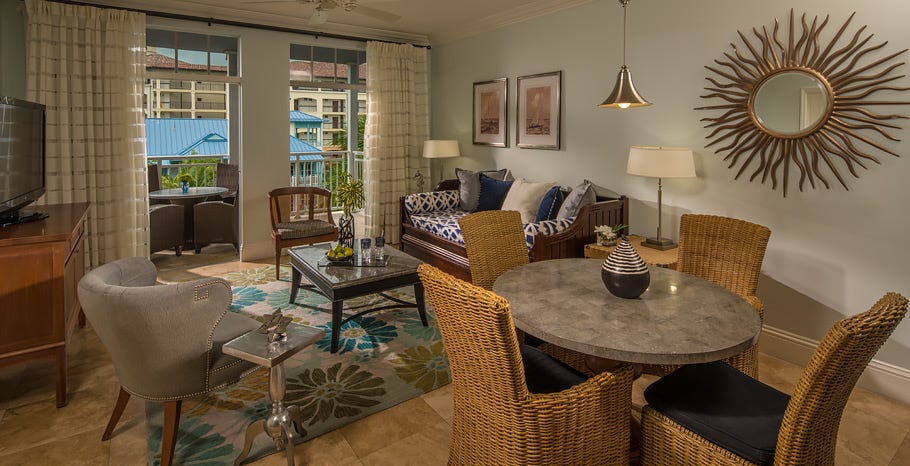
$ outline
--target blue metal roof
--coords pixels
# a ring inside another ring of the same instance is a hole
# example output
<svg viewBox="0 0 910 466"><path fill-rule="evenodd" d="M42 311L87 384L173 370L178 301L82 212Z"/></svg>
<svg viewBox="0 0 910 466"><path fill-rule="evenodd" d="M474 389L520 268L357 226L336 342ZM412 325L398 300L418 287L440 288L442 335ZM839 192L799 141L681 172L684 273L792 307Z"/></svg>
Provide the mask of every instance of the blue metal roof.
<svg viewBox="0 0 910 466"><path fill-rule="evenodd" d="M147 156L190 155L195 152L199 155L223 155L229 153L227 140L228 128L228 122L224 119L161 118L146 118Z"/></svg>
<svg viewBox="0 0 910 466"><path fill-rule="evenodd" d="M201 155L224 155L229 153L228 140L228 121L224 119L159 118L146 118L147 156L175 156L196 154ZM289 149L290 153L313 152L321 152L320 148L289 135ZM325 160L322 156L318 154L299 156L299 160Z"/></svg>
<svg viewBox="0 0 910 466"><path fill-rule="evenodd" d="M293 158L297 153L308 152L320 152L320 149L306 142L296 138L293 136L289 136L290 140L290 152ZM324 156L317 154L308 154L304 155L297 155L297 160L303 161L310 160L324 160Z"/></svg>
<svg viewBox="0 0 910 466"><path fill-rule="evenodd" d="M323 123L324 121L322 118L302 112L295 110L290 110L290 122L304 122Z"/></svg>

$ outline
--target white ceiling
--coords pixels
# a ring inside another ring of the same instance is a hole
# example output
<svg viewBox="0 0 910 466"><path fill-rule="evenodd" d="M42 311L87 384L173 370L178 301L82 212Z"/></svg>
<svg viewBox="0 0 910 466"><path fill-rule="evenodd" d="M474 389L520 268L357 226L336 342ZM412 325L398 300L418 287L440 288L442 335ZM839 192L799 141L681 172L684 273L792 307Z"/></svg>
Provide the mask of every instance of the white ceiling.
<svg viewBox="0 0 910 466"><path fill-rule="evenodd" d="M364 6L392 13L402 18L394 22L381 21L353 11L347 12L339 8L331 10L327 24L312 27L307 23L316 5L292 0L281 3L248 3L255 0L87 0L91 3L192 16L266 25L315 32L343 34L369 38L427 44L439 44L528 20L564 9L587 3L591 0L359 0Z"/></svg>

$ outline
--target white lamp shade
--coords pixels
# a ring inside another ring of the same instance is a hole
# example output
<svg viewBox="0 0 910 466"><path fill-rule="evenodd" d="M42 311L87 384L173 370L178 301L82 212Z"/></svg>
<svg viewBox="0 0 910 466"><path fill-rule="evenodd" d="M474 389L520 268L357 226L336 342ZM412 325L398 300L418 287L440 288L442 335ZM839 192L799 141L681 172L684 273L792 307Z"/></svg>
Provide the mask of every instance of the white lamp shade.
<svg viewBox="0 0 910 466"><path fill-rule="evenodd" d="M627 174L646 177L663 178L691 178L696 177L692 150L688 148L658 147L632 146L629 153L627 168Z"/></svg>
<svg viewBox="0 0 910 466"><path fill-rule="evenodd" d="M448 158L460 156L458 141L454 140L426 140L423 149L423 158Z"/></svg>

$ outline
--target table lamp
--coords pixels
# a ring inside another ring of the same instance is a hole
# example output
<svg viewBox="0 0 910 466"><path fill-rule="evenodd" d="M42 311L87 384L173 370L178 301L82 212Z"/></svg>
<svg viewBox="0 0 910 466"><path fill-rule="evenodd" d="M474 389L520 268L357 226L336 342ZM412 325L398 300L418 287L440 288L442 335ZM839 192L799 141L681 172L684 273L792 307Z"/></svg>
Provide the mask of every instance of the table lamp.
<svg viewBox="0 0 910 466"><path fill-rule="evenodd" d="M461 156L457 140L425 140L423 150L423 157L428 159L441 158L449 158ZM418 186L419 192L423 192L423 176L418 169L415 177L418 181ZM442 166L440 166L440 181L442 178Z"/></svg>
<svg viewBox="0 0 910 466"><path fill-rule="evenodd" d="M643 246L663 250L671 249L678 246L671 240L662 237L662 178L692 178L696 176L694 166L693 154L691 149L685 148L659 147L631 146L629 154L627 168L627 174L646 177L658 178L658 219L657 236L648 238L640 244Z"/></svg>

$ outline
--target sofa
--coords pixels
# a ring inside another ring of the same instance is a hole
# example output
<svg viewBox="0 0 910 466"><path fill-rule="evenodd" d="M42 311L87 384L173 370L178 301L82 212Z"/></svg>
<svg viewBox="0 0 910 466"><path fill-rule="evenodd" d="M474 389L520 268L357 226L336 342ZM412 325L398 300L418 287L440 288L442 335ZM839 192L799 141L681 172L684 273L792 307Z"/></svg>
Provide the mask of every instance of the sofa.
<svg viewBox="0 0 910 466"><path fill-rule="evenodd" d="M470 268L457 220L471 212L462 209L459 179L441 181L432 192L411 194L400 198L401 230L399 241L401 250L457 277L470 282ZM582 205L575 216L525 223L524 227L530 261L584 257L584 245L596 242L595 226L628 224L629 214L628 198L623 196L598 195L594 202Z"/></svg>

